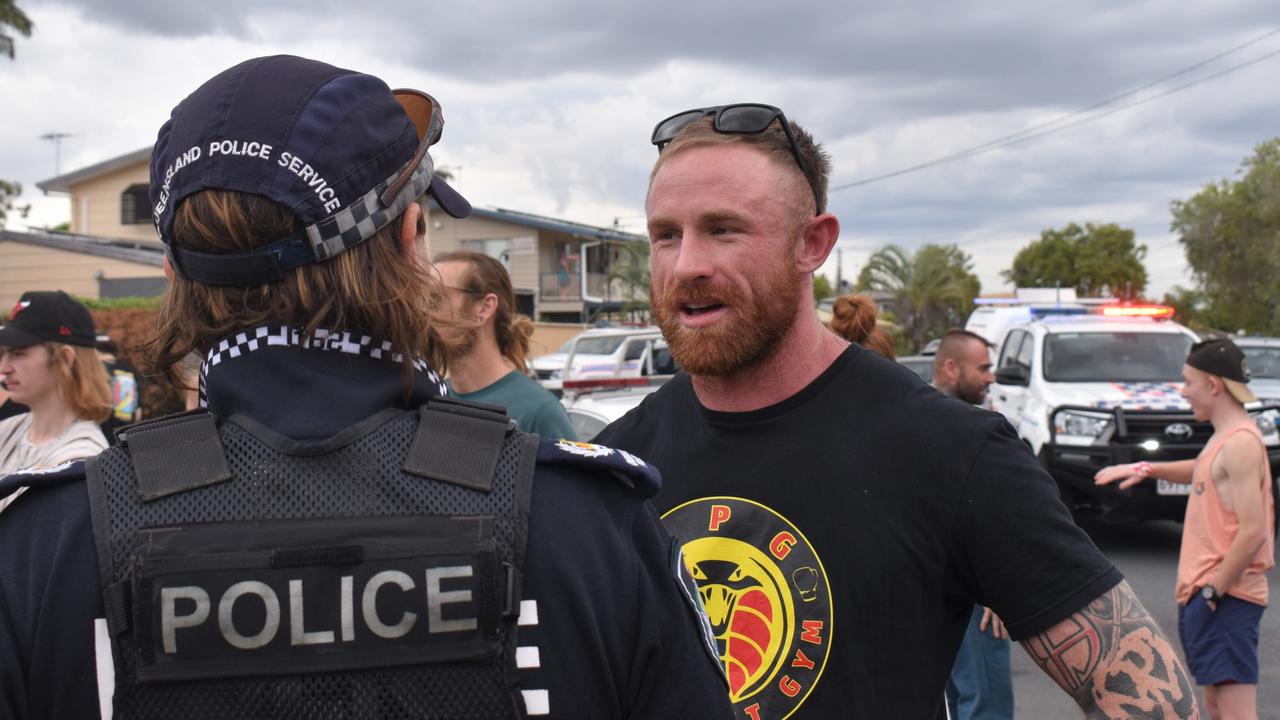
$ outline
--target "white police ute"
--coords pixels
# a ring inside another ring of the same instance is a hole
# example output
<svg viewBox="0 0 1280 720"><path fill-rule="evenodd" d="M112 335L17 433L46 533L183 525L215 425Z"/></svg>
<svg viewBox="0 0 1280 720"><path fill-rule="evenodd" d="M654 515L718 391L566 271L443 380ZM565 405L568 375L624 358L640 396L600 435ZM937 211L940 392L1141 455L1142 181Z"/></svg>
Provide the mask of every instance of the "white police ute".
<svg viewBox="0 0 1280 720"><path fill-rule="evenodd" d="M978 308L966 327L996 342L995 382L989 392L991 408L1005 416L1058 484L1063 501L1076 512L1093 511L1120 518L1183 519L1189 486L1156 480L1123 491L1114 485L1095 486L1093 476L1106 465L1142 461L1172 461L1195 458L1213 433L1210 423L1196 421L1180 393L1182 368L1190 346L1199 339L1192 331L1172 321L1173 307L1125 304L1114 301L1080 300L1071 295L1048 302L1007 302ZM1263 432L1273 472L1280 468L1280 439L1275 426L1280 405L1256 405L1249 408Z"/></svg>

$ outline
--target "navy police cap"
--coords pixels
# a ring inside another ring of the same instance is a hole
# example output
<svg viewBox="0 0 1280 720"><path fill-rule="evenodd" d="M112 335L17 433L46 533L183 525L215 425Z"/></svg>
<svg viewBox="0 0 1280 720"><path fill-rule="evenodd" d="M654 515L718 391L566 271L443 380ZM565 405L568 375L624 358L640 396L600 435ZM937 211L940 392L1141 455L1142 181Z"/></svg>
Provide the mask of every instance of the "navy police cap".
<svg viewBox="0 0 1280 720"><path fill-rule="evenodd" d="M444 211L457 218L468 216L472 206L437 175L427 149L440 138L444 120L439 104L427 94L412 90L392 90L377 77L294 56L274 56L247 60L209 79L176 107L158 133L150 167L150 196L156 226L176 271L196 282L219 285L277 282L291 268L328 259L364 241L403 212L407 205L429 191ZM261 195L289 208L300 220L301 230L249 252L233 254L199 253L179 247L173 237L174 209L185 197L208 188Z"/></svg>

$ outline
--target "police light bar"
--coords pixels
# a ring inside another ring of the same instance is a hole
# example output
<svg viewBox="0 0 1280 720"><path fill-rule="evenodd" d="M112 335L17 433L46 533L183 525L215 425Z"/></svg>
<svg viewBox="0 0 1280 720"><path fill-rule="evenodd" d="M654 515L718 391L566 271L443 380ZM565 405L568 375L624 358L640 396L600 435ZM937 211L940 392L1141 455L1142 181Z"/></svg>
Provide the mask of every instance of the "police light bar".
<svg viewBox="0 0 1280 720"><path fill-rule="evenodd" d="M562 384L563 391L582 391L650 386L651 382L649 377L628 377L624 378L607 378L576 380L565 380Z"/></svg>
<svg viewBox="0 0 1280 720"><path fill-rule="evenodd" d="M1083 315L1088 314L1088 308L1081 306L1064 306L1060 307L1031 307L1030 311L1032 315L1037 317L1067 315Z"/></svg>
<svg viewBox="0 0 1280 720"><path fill-rule="evenodd" d="M1102 315L1108 317L1144 317L1158 319L1173 318L1176 309L1171 306L1151 304L1153 305L1114 305L1102 307Z"/></svg>

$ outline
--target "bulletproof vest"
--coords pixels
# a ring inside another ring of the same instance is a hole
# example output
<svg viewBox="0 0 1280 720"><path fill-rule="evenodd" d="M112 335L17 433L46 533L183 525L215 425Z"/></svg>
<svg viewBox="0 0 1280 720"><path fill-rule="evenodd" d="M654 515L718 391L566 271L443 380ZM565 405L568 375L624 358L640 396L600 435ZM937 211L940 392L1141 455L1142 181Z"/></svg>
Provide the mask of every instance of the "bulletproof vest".
<svg viewBox="0 0 1280 720"><path fill-rule="evenodd" d="M114 717L134 719L347 718L524 718L525 712L516 677L516 627L537 436L520 433L500 410L440 398L415 411L387 410L320 442L291 440L241 416L217 424L207 412L190 413L133 426L121 434L122 446L108 450L87 465L91 511L115 669Z"/></svg>

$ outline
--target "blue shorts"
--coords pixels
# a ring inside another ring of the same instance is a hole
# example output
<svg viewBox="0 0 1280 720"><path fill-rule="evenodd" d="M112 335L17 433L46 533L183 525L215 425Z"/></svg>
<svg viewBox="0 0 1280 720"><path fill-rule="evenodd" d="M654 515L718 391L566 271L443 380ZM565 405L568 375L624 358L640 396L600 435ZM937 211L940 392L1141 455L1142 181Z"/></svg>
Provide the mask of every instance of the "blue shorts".
<svg viewBox="0 0 1280 720"><path fill-rule="evenodd" d="M1258 643L1260 623L1264 607L1230 596L1224 596L1215 614L1197 593L1186 606L1179 608L1179 634L1190 671L1199 686L1210 686L1228 683L1257 684L1259 677Z"/></svg>

